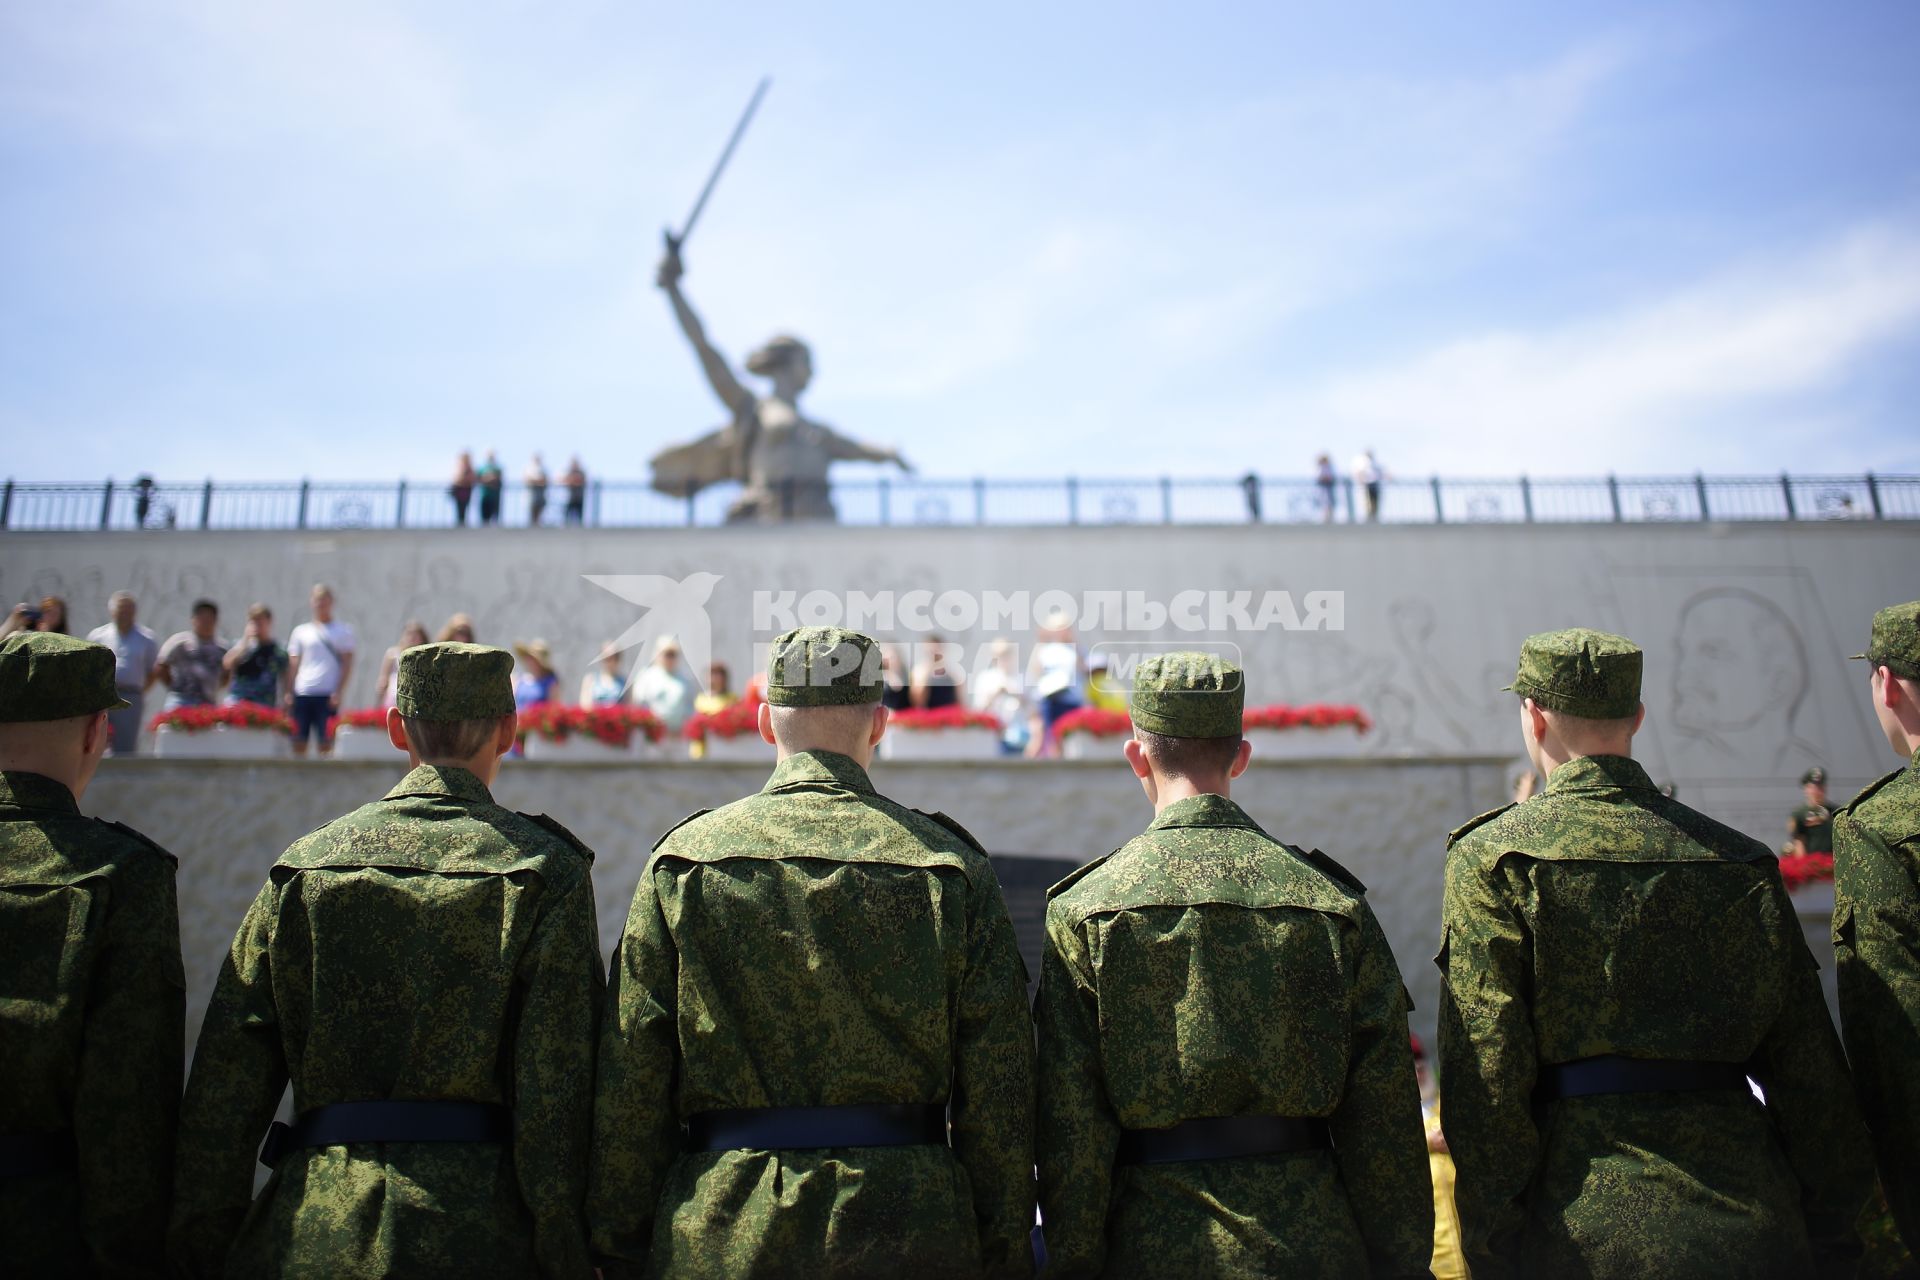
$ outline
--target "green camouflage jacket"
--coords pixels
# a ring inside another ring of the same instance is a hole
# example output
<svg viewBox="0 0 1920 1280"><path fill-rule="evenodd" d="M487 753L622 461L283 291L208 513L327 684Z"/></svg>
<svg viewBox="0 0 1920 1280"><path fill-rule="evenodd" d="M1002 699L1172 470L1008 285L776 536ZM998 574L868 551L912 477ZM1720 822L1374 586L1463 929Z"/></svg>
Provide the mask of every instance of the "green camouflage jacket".
<svg viewBox="0 0 1920 1280"><path fill-rule="evenodd" d="M0 772L0 1135L70 1133L77 1158L72 1172L0 1178L0 1275L161 1275L184 1050L185 985L178 926L173 858L128 828L82 816L69 788L37 773Z"/></svg>
<svg viewBox="0 0 1920 1280"><path fill-rule="evenodd" d="M1870 786L1835 814L1835 908L1833 928L1842 1023L1857 1090L1871 1129L1888 1202L1908 1246L1920 1249L1920 754L1913 762Z"/></svg>
<svg viewBox="0 0 1920 1280"><path fill-rule="evenodd" d="M1476 820L1453 834L1445 874L1440 1041L1445 1131L1457 1169L1456 1199L1469 1263L1477 1280L1516 1275L1668 1276L1800 1276L1850 1264L1853 1220L1872 1189L1867 1141L1812 957L1772 856L1763 845L1659 794L1640 765L1624 756L1576 758L1553 771L1544 794ZM1534 1105L1538 1068L1602 1055L1739 1063L1767 1094L1764 1107L1746 1090L1599 1095Z"/></svg>
<svg viewBox="0 0 1920 1280"><path fill-rule="evenodd" d="M1171 803L1142 835L1053 888L1046 913L1047 946L1039 995L1041 1200L1050 1276L1425 1276L1433 1245L1430 1180L1402 978L1359 884L1328 859L1277 843L1228 798L1206 794ZM1115 1163L1122 1130L1163 1128L1188 1119L1234 1115L1326 1118L1335 1150L1238 1159L1122 1166Z"/></svg>
<svg viewBox="0 0 1920 1280"><path fill-rule="evenodd" d="M204 1021L183 1107L172 1240L176 1264L192 1276L590 1276L582 1210L590 1119L595 1023L604 982L594 920L589 853L556 824L507 811L466 769L421 766L389 793L295 843L280 857L239 929ZM371 1100L448 1100L503 1104L513 1109L513 1143L371 1143L296 1149L284 1156L257 1200L252 1195L256 1152L290 1080L295 1114L326 1104Z"/></svg>
<svg viewBox="0 0 1920 1280"><path fill-rule="evenodd" d="M908 1277L1023 1276L1031 1271L1033 1044L1023 968L996 877L978 845L946 818L921 814L879 796L856 761L831 752L798 752L778 764L763 792L688 821L663 837L638 888L614 963L598 1064L589 1214L595 1248L611 1275ZM685 1152L681 1128L692 1113L740 1107L948 1103L951 1145Z"/></svg>

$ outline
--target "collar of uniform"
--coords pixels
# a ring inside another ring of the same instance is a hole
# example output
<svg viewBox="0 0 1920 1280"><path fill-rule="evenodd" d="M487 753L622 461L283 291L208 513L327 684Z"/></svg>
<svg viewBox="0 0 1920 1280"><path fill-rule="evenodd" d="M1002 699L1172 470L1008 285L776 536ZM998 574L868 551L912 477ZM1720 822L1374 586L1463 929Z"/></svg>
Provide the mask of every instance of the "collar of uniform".
<svg viewBox="0 0 1920 1280"><path fill-rule="evenodd" d="M866 770L848 755L825 751L802 751L790 755L777 763L763 791L770 792L781 788L810 783L834 783L859 792L874 794L875 789Z"/></svg>
<svg viewBox="0 0 1920 1280"><path fill-rule="evenodd" d="M1570 760L1553 771L1547 782L1546 793L1551 794L1572 790L1589 791L1626 789L1655 791L1654 785L1643 767L1630 757L1609 755L1579 757Z"/></svg>
<svg viewBox="0 0 1920 1280"><path fill-rule="evenodd" d="M1209 792L1181 799L1170 804L1157 815L1147 830L1156 830L1174 827L1199 827L1212 828L1235 827L1259 831L1260 827L1244 810L1226 796Z"/></svg>
<svg viewBox="0 0 1920 1280"><path fill-rule="evenodd" d="M0 804L22 808L44 810L68 814L79 814L79 809L73 793L66 785L46 776L24 771L0 771Z"/></svg>
<svg viewBox="0 0 1920 1280"><path fill-rule="evenodd" d="M460 767L423 764L411 770L387 795L388 799L412 795L441 795L477 803L493 803L492 797L487 786L471 771Z"/></svg>

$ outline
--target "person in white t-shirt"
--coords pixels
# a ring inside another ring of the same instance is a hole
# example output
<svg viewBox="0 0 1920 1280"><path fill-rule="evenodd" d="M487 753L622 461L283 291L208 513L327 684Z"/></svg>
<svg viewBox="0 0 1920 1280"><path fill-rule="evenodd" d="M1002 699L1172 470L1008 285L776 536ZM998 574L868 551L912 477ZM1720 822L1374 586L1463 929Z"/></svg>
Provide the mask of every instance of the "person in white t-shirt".
<svg viewBox="0 0 1920 1280"><path fill-rule="evenodd" d="M293 722L293 749L296 756L305 756L309 739L317 739L322 756L332 752L332 723L353 667L355 640L351 626L333 619L334 596L326 584L316 584L311 591L312 620L295 627L288 641L288 700Z"/></svg>

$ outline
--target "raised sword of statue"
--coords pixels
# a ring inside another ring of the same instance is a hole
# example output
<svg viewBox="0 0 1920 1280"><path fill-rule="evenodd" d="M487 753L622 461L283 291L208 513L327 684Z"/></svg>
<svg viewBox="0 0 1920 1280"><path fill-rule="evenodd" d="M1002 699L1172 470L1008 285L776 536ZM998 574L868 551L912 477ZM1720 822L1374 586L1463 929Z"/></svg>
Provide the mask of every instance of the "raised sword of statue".
<svg viewBox="0 0 1920 1280"><path fill-rule="evenodd" d="M676 254L690 235L729 161L755 114L771 82L771 77L763 77L758 84L684 223L677 235L669 228L663 230L663 239L669 253Z"/></svg>

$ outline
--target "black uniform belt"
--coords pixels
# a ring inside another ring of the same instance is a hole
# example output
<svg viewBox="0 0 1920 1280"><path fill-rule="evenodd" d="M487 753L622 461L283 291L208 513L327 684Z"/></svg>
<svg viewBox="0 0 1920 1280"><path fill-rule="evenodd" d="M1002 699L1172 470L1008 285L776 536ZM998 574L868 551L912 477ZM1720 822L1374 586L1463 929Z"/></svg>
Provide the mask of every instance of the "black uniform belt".
<svg viewBox="0 0 1920 1280"><path fill-rule="evenodd" d="M69 1130L48 1133L0 1134L0 1177L28 1177L65 1172L77 1166L73 1135Z"/></svg>
<svg viewBox="0 0 1920 1280"><path fill-rule="evenodd" d="M1166 1163L1203 1160L1229 1159L1331 1148L1328 1126L1323 1119L1267 1116L1233 1116L1192 1119L1163 1129L1138 1129L1122 1131L1118 1157L1122 1164Z"/></svg>
<svg viewBox="0 0 1920 1280"><path fill-rule="evenodd" d="M741 1149L766 1150L947 1144L944 1104L875 1104L714 1110L692 1114L687 1125L689 1150L699 1152Z"/></svg>
<svg viewBox="0 0 1920 1280"><path fill-rule="evenodd" d="M1535 1096L1542 1102L1598 1095L1658 1092L1684 1092L1726 1089L1749 1090L1743 1066L1725 1062L1660 1059L1635 1059L1612 1054L1541 1067Z"/></svg>
<svg viewBox="0 0 1920 1280"><path fill-rule="evenodd" d="M274 1168L291 1149L371 1142L506 1142L512 1137L512 1112L503 1105L455 1101L413 1101L381 1100L323 1105L305 1112L290 1125L276 1121L271 1126L260 1155L261 1163Z"/></svg>

